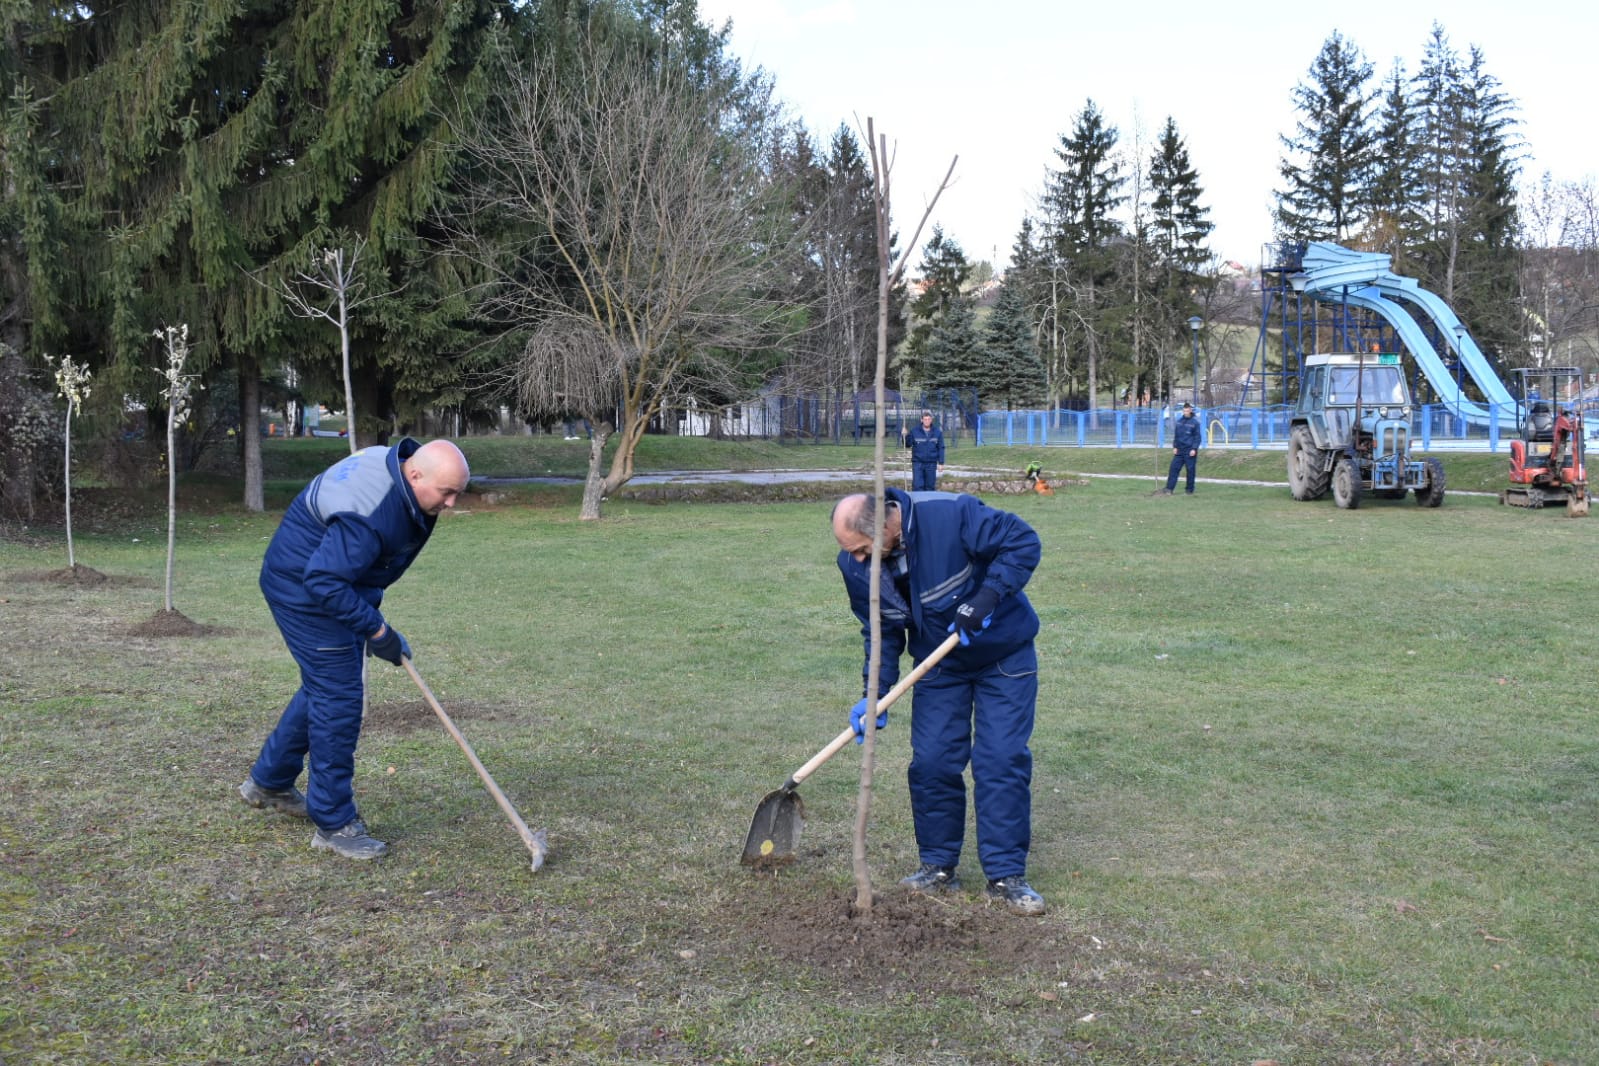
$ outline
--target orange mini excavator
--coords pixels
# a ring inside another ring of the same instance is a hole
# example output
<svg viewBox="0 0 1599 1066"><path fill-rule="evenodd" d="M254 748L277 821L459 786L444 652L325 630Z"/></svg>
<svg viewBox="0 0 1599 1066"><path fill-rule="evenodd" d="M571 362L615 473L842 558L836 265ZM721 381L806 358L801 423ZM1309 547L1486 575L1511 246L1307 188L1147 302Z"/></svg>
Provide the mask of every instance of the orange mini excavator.
<svg viewBox="0 0 1599 1066"><path fill-rule="evenodd" d="M1499 496L1503 504L1537 509L1549 503L1564 502L1569 516L1587 516L1589 507L1585 468L1585 437L1582 413L1578 405L1582 374L1573 366L1513 369L1519 438L1510 441L1509 485Z"/></svg>

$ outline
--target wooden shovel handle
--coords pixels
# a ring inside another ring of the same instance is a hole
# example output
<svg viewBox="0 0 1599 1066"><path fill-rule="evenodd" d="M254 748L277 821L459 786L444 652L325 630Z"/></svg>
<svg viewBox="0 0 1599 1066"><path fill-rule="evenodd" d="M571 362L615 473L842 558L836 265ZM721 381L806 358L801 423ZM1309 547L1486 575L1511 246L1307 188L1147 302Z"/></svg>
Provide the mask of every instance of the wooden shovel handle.
<svg viewBox="0 0 1599 1066"><path fill-rule="evenodd" d="M544 862L547 846L541 835L531 830L481 761L464 735L457 727L413 665L409 657L402 657L401 662L435 714L464 753L485 787L515 829L532 856L532 870L537 871Z"/></svg>
<svg viewBox="0 0 1599 1066"><path fill-rule="evenodd" d="M953 633L938 647L930 653L878 701L877 708L881 712L895 702L934 666L938 664L960 641L960 633ZM834 755L854 739L856 733L851 725L793 774L784 787L784 791L791 791Z"/></svg>

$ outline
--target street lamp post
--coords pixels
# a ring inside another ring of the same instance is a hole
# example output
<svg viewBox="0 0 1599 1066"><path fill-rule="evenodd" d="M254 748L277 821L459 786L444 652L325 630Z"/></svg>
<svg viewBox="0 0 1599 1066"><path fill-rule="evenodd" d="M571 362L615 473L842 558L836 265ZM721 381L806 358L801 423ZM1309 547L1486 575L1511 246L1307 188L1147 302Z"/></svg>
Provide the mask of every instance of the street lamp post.
<svg viewBox="0 0 1599 1066"><path fill-rule="evenodd" d="M1194 401L1197 408L1199 403L1200 395L1199 360L1198 335L1204 321L1199 315L1193 315L1186 321L1190 329L1193 349L1193 379Z"/></svg>

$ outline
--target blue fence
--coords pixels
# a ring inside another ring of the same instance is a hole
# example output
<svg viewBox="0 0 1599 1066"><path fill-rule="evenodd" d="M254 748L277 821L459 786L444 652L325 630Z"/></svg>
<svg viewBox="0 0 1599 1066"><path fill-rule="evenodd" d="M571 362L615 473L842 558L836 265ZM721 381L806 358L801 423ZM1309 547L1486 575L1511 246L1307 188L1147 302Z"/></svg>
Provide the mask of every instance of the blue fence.
<svg viewBox="0 0 1599 1066"><path fill-rule="evenodd" d="M1176 414L1159 408L1103 408L1093 411L1060 410L994 411L982 413L976 426L977 444L1012 446L1168 447ZM1291 407L1219 406L1198 411L1207 445L1276 449L1287 446L1291 420ZM1423 451L1439 446L1498 451L1502 444L1497 410L1489 404L1490 418L1476 422L1440 403L1415 409L1411 423L1412 440ZM1582 417L1591 437L1599 433L1599 408L1585 408Z"/></svg>

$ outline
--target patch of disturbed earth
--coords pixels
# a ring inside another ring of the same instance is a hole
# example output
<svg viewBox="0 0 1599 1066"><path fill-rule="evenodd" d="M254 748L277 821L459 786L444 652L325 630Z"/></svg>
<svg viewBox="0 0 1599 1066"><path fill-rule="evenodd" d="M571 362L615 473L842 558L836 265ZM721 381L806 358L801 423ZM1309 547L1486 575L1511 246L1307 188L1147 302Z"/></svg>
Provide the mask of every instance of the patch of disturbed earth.
<svg viewBox="0 0 1599 1066"><path fill-rule="evenodd" d="M163 609L146 621L130 626L127 631L130 635L157 638L179 638L221 636L229 635L233 631L227 627L212 626L192 621L176 609L168 610Z"/></svg>
<svg viewBox="0 0 1599 1066"><path fill-rule="evenodd" d="M369 707L363 721L363 731L370 732L375 730L393 735L407 735L421 728L435 729L438 725L437 717L427 702L418 700L377 703ZM493 704L473 701L452 702L446 708L452 720L459 722L476 721L494 721L501 717L502 712L510 713L510 709Z"/></svg>
<svg viewBox="0 0 1599 1066"><path fill-rule="evenodd" d="M7 580L23 583L34 583L93 587L97 586L116 587L153 587L153 582L146 578L121 575L109 575L87 566L79 564L55 570L18 572L7 575Z"/></svg>
<svg viewBox="0 0 1599 1066"><path fill-rule="evenodd" d="M1046 917L1021 917L968 892L938 897L892 889L879 893L869 914L854 913L852 887L809 896L780 889L770 879L756 879L737 904L723 911L732 917L727 930L744 951L752 945L791 962L847 976L869 974L924 991L970 994L996 974L1035 973L1047 977L1068 968L1094 950L1087 937L1075 934Z"/></svg>

